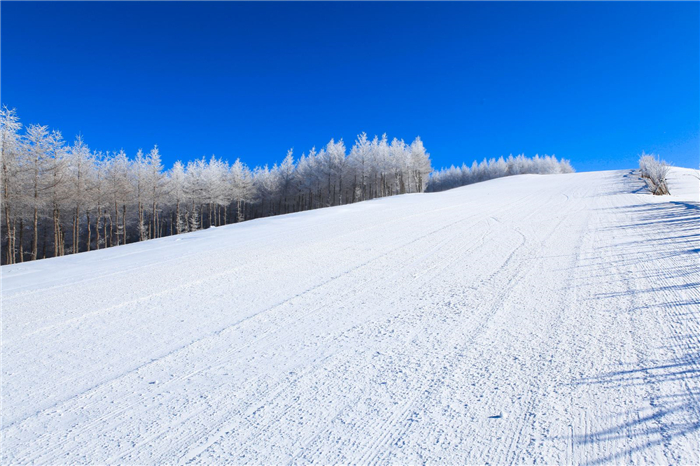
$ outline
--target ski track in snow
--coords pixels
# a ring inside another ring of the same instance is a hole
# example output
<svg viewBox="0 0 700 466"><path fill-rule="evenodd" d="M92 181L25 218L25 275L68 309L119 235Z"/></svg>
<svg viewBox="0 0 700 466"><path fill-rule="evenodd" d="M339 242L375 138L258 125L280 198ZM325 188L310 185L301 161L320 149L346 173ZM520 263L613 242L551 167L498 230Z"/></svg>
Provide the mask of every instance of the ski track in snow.
<svg viewBox="0 0 700 466"><path fill-rule="evenodd" d="M419 464L609 463L696 464L700 462L700 213L697 182L691 170L675 168L669 177L672 196L654 197L643 192L641 180L631 171L508 177L439 193L402 196L264 219L73 256L2 267L2 463L78 464L85 463Z"/></svg>

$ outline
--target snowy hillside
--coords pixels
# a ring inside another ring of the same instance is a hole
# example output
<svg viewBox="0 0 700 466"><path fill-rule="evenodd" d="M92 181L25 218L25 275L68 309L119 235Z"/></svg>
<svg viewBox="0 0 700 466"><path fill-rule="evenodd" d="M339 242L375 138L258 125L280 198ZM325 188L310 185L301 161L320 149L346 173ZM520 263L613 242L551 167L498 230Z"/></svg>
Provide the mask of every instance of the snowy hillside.
<svg viewBox="0 0 700 466"><path fill-rule="evenodd" d="M114 248L2 268L2 463L172 463L176 462L416 464L549 463L700 463L700 210L698 183L691 170L673 169L669 184L672 196L652 197L630 171L508 177L439 193L414 194L258 220Z"/></svg>

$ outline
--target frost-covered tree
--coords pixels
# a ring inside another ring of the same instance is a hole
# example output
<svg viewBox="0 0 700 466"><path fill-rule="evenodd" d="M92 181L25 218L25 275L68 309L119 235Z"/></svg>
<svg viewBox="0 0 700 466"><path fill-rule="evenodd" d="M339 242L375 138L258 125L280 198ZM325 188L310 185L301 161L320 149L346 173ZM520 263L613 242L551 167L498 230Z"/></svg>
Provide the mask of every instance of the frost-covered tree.
<svg viewBox="0 0 700 466"><path fill-rule="evenodd" d="M289 199L293 197L297 192L296 179L296 168L293 156L293 151L291 148L278 168L278 180L280 204L280 213L287 213L289 209L288 206Z"/></svg>
<svg viewBox="0 0 700 466"><path fill-rule="evenodd" d="M412 183L415 189L412 192L421 192L424 190L428 177L432 170L429 156L419 136L412 143L410 147L410 172Z"/></svg>
<svg viewBox="0 0 700 466"><path fill-rule="evenodd" d="M138 214L137 227L139 242L148 239L148 228L145 222L145 206L147 201L148 189L148 179L149 173L148 160L141 149L139 149L134 160L131 163L131 174L130 178L132 183L132 188L135 194L137 210ZM110 222L110 239L112 235L112 222Z"/></svg>
<svg viewBox="0 0 700 466"><path fill-rule="evenodd" d="M131 165L126 153L122 150L112 156L105 159L103 166L104 171L105 191L110 201L110 213L113 212L114 216L110 224L110 231L114 223L114 235L111 240L114 245L126 244L127 240L127 207L132 198L134 186L140 191L140 196L143 196L144 187L141 179L143 175L142 171L137 174L131 170L137 170L136 165ZM136 174L137 179L132 181L130 177ZM142 204L139 213L143 210Z"/></svg>
<svg viewBox="0 0 700 466"><path fill-rule="evenodd" d="M170 171L169 180L170 178L170 189L169 193L170 197L170 203L175 204L174 221L176 234L180 234L184 232L188 231L187 223L181 211L181 205L185 199L185 180L186 176L185 171L185 167L180 161L176 161Z"/></svg>
<svg viewBox="0 0 700 466"><path fill-rule="evenodd" d="M83 141L82 136L78 136L73 145L67 150L67 162L69 198L71 203L74 207L72 223L72 230L71 249L73 253L79 252L79 237L81 221L86 202L88 191L88 183L89 173L94 165L91 152L87 145Z"/></svg>
<svg viewBox="0 0 700 466"><path fill-rule="evenodd" d="M236 221L241 222L245 220L245 204L255 198L254 191L253 175L250 169L238 159L237 159L231 167L229 173L229 180L230 196L236 206Z"/></svg>
<svg viewBox="0 0 700 466"><path fill-rule="evenodd" d="M19 133L22 126L14 110L3 106L0 110L0 156L2 188L2 199L4 219L3 239L6 239L5 263L11 264L16 262L17 247L16 243L17 223L20 222L20 233L23 228L23 210L26 210L26 179L25 174L26 162L23 158L22 141ZM24 255L20 250L20 261Z"/></svg>
<svg viewBox="0 0 700 466"><path fill-rule="evenodd" d="M297 165L296 175L301 197L300 202L302 210L308 209L312 209L319 206L321 201L321 192L323 184L321 171L315 147L311 149L308 155L303 154Z"/></svg>
<svg viewBox="0 0 700 466"><path fill-rule="evenodd" d="M164 168L162 164L161 157L157 146L155 146L149 153L146 159L147 173L148 193L150 197L151 211L151 221L149 225L150 237L157 238L161 236L160 231L160 224L158 214L158 205L162 198L164 198L167 192L167 176L164 172Z"/></svg>
<svg viewBox="0 0 700 466"><path fill-rule="evenodd" d="M348 158L348 164L353 173L353 186L352 190L353 194L353 203L356 198L360 200L365 200L367 191L367 180L369 176L370 170L372 147L371 143L367 137L367 133L363 133L358 136L356 141L350 151Z"/></svg>
<svg viewBox="0 0 700 466"><path fill-rule="evenodd" d="M372 166L371 174L379 174L381 186L379 188L378 196L384 197L392 194L391 190L392 162L390 158L390 149L386 133L380 138L375 137L372 142L371 162Z"/></svg>
<svg viewBox="0 0 700 466"><path fill-rule="evenodd" d="M61 209L66 198L66 163L64 141L59 131L49 131L47 126L31 125L26 130L24 149L29 179L27 194L32 216L32 245L31 256L32 260L38 259L39 225L40 216L46 216L52 220L53 234L54 238L51 245L56 257L60 254L63 242L60 221Z"/></svg>
<svg viewBox="0 0 700 466"><path fill-rule="evenodd" d="M279 180L277 174L278 168L276 164L271 169L266 165L262 167L258 167L254 170L253 175L255 191L257 195L256 199L260 204L260 211L262 216L274 215L275 196L278 191L278 184Z"/></svg>
<svg viewBox="0 0 700 466"><path fill-rule="evenodd" d="M406 191L405 177L408 165L407 150L406 145L403 140L399 140L394 138L391 143L389 151L394 178L394 194L404 194Z"/></svg>
<svg viewBox="0 0 700 466"><path fill-rule="evenodd" d="M201 219L201 212L205 197L206 188L204 185L206 163L204 159L198 159L188 163L186 168L185 187L185 191L190 209L187 216L190 218L189 229L192 231L202 228Z"/></svg>
<svg viewBox="0 0 700 466"><path fill-rule="evenodd" d="M343 202L342 194L343 190L343 180L346 173L346 167L347 163L345 146L342 139L335 144L332 139L326 147L326 153L329 160L330 160L329 167L331 174L330 178L332 182L331 205L342 204Z"/></svg>

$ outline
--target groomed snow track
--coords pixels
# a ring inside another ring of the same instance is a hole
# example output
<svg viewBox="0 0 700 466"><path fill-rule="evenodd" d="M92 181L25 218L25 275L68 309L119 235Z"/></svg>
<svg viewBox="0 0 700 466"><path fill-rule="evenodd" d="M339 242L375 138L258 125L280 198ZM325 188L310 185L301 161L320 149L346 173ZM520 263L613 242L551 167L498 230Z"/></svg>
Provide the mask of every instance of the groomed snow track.
<svg viewBox="0 0 700 466"><path fill-rule="evenodd" d="M691 170L673 169L670 180L672 196L652 197L632 171L509 177L434 194L409 195L265 219L78 255L2 267L2 464L153 463L351 464L700 463L700 209L697 180Z"/></svg>

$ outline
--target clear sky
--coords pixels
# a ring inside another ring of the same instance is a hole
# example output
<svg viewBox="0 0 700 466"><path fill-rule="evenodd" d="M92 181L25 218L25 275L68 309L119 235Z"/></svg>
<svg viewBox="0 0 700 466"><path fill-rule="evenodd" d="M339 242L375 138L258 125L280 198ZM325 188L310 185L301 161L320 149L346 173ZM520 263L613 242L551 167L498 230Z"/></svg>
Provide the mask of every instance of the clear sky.
<svg viewBox="0 0 700 466"><path fill-rule="evenodd" d="M420 134L437 167L511 154L551 154L570 159L578 171L634 167L641 150L657 152L675 165L698 167L700 144L700 8L699 2L466 3L331 3L1 2L1 100L17 110L22 122L45 124L62 131L68 141L81 131L90 147L104 151L124 148L131 156L158 143L166 164L214 154L232 161L238 157L251 166L279 162L292 146L297 156L334 138L351 143L360 131L411 140Z"/></svg>

